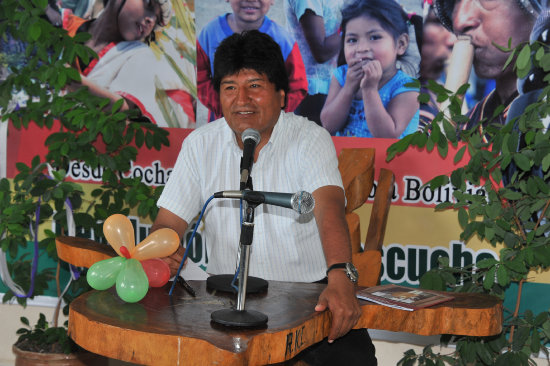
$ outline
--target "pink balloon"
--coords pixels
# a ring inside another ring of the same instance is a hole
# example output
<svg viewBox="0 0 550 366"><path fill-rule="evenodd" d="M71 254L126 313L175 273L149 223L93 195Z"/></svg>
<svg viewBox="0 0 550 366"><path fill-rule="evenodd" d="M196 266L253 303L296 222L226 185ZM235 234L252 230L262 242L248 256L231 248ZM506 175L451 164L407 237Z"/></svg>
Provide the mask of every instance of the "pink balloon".
<svg viewBox="0 0 550 366"><path fill-rule="evenodd" d="M154 258L141 261L144 270L148 278L150 287L161 287L165 285L169 281L170 277L170 269L167 263L162 260L158 258Z"/></svg>

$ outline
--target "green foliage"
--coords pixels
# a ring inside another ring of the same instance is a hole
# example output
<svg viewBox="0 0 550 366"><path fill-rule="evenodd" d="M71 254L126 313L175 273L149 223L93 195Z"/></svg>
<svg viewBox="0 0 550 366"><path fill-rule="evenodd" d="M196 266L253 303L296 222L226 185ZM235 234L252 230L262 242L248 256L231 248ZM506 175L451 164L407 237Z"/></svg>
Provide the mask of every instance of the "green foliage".
<svg viewBox="0 0 550 366"><path fill-rule="evenodd" d="M484 293L504 298L506 289L513 283L519 284L515 310L509 311L504 320L503 332L499 336L479 338L449 335L442 337L442 342L456 342L456 351L450 355L434 354L430 346L417 355L412 349L405 354L399 365L533 365L531 354L548 353L545 346L550 340L550 313L546 311L535 315L530 310L520 313L521 290L529 272L548 269L550 265L550 163L550 134L541 122L550 116L548 77L545 77L546 86L539 95L537 102L528 106L522 115L505 125L484 121L486 141L480 135L478 125L468 130L456 129L456 125L468 120L453 103L462 95L465 89L454 94L440 86L428 85L440 101L450 99L449 118L441 111L424 131L407 136L389 147L387 161L392 159L412 146L431 151L436 148L442 157L446 157L451 147L456 151L452 161L460 166L447 176L436 177L426 184L433 189L449 184L453 187L453 201L437 205L436 210L455 210L462 231L460 238L466 242L474 237L502 247L499 260L487 259L470 266L460 268L450 267L448 258L441 258L438 267L427 272L420 280L421 287L429 289ZM519 78L524 77L533 66L550 71L550 53L544 43L520 44L514 49L499 47L510 54L507 65L515 61L514 67ZM483 186L482 194L472 194L471 185ZM502 107L495 114L502 112Z"/></svg>
<svg viewBox="0 0 550 366"><path fill-rule="evenodd" d="M31 261L28 255L19 256L19 249L27 246L27 242L33 240L34 234L30 229L49 220L54 220L60 233L67 234L66 202L70 202L77 224L86 230L93 229L97 235L102 236L102 220L115 213L128 214L135 208L139 216L154 219L157 213L156 202L163 188L148 187L138 179L122 178L122 172L128 171L138 152L137 148L159 149L169 144L168 132L150 123L136 122L136 112L121 110L122 100L110 106L109 100L96 97L83 87L69 92L67 86L71 83L80 81L80 75L73 66L77 57L86 63L97 55L83 43L91 36L84 33L71 37L62 29L54 27L46 19L44 12L47 0L1 0L0 5L0 35L6 39L10 37L25 44L25 55L15 63L9 64L1 60L3 65L9 65L9 75L0 85L0 99L1 123L12 123L17 128L25 128L32 124L51 131L45 143L49 151L43 160L37 155L29 166L19 162L16 167L18 172L12 182L6 179L0 180L0 248L15 260L9 266L12 277L27 291L29 286ZM78 161L103 172L101 185L88 198L80 184L68 181L66 169L71 161ZM35 328L20 332L22 338L64 342L68 339L64 327L48 328L42 316ZM42 294L55 273L53 268L41 269L36 278L34 296ZM45 238L40 241L41 254L57 259L55 247L55 233L45 229ZM88 288L85 281L75 281L71 297ZM13 100L15 94L26 96L16 106ZM11 300L15 295L9 290L3 298L4 302ZM27 299L16 298L24 306ZM38 207L40 211L38 222L35 215ZM70 295L64 299L70 301Z"/></svg>
<svg viewBox="0 0 550 366"><path fill-rule="evenodd" d="M20 320L26 326L16 330L19 337L15 344L19 348L23 350L35 352L63 353L68 354L77 350L78 350L78 347L67 334L67 329L66 325L62 327L50 327L47 322L44 314L41 313L37 322L34 326L30 326L29 321L26 317L21 317Z"/></svg>
<svg viewBox="0 0 550 366"><path fill-rule="evenodd" d="M444 366L446 362L452 364L453 358L448 355L443 355L439 353L433 353L432 346L428 346L423 349L422 354L418 355L412 350L405 352L405 357L398 362L397 366L411 366L415 365L424 366Z"/></svg>

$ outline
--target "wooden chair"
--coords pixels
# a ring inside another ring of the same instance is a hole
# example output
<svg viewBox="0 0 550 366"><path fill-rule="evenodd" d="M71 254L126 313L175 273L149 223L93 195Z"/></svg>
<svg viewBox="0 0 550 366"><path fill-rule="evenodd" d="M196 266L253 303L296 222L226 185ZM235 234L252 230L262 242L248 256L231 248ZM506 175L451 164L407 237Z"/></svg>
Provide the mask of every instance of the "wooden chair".
<svg viewBox="0 0 550 366"><path fill-rule="evenodd" d="M361 247L360 218L354 211L365 203L374 185L374 172L375 148L352 148L342 150L339 156L339 168L346 194L346 218L350 233L352 248L352 260L359 273L358 286L374 286L378 284L380 279L382 247L394 184L394 175L392 171L382 168L380 171L366 237L364 248Z"/></svg>

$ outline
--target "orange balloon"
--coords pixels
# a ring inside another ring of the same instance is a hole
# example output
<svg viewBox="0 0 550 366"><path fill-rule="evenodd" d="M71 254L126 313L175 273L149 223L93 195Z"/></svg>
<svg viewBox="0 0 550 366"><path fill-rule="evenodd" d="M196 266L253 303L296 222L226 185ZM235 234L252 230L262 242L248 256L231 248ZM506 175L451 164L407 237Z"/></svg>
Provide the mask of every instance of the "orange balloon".
<svg viewBox="0 0 550 366"><path fill-rule="evenodd" d="M131 254L135 248L135 238L134 229L130 221L126 216L119 214L113 214L106 219L103 225L103 232L105 237L109 243L117 253L118 255L123 256L123 255L120 251L120 246L125 246Z"/></svg>
<svg viewBox="0 0 550 366"><path fill-rule="evenodd" d="M178 248L180 241L178 234L174 230L167 228L163 228L153 232L137 245L133 251L131 251L131 257L141 261L149 259L166 257L174 253Z"/></svg>

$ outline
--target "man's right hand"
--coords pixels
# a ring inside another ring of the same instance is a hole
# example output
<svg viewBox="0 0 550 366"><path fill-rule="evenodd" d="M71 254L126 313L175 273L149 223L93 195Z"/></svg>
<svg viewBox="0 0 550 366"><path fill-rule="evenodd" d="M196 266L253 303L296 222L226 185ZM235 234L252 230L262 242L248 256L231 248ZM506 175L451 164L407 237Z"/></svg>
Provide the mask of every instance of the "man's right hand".
<svg viewBox="0 0 550 366"><path fill-rule="evenodd" d="M166 209L161 207L158 212L157 217L151 228L151 232L165 227L175 230L179 237L182 238L188 226L188 223L173 213ZM173 254L170 257L160 258L168 264L170 268L171 276L174 276L177 272L185 251L183 247L179 246L178 250Z"/></svg>
<svg viewBox="0 0 550 366"><path fill-rule="evenodd" d="M185 247L179 246L176 252L171 255L172 256L161 258L161 259L169 265L170 269L170 273L171 277L175 276L179 268L181 262L185 251Z"/></svg>

